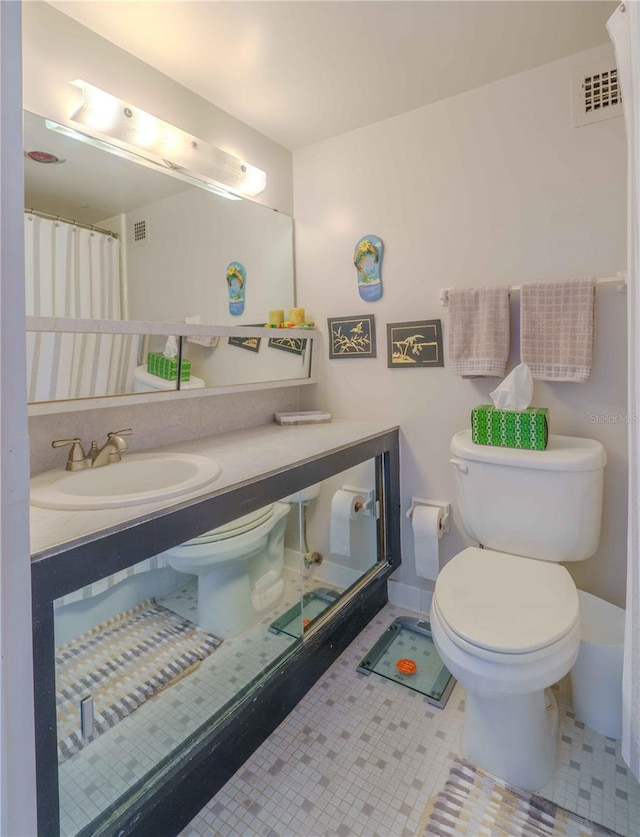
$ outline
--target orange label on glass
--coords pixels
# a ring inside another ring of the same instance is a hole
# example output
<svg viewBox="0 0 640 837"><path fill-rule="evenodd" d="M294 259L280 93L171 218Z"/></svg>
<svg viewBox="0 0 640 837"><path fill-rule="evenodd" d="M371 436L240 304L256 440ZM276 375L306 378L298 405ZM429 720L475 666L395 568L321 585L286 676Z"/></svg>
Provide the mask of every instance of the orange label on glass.
<svg viewBox="0 0 640 837"><path fill-rule="evenodd" d="M417 670L417 666L414 661L409 659L404 658L399 660L396 664L397 669L402 673L407 675L414 674Z"/></svg>

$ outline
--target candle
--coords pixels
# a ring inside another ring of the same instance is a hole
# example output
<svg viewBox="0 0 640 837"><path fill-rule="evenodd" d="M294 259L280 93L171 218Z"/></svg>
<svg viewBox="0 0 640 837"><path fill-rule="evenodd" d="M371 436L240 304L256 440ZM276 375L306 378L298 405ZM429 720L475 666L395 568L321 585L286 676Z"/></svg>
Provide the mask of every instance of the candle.
<svg viewBox="0 0 640 837"><path fill-rule="evenodd" d="M284 310L271 310L269 313L269 323L271 324L278 325L284 322Z"/></svg>
<svg viewBox="0 0 640 837"><path fill-rule="evenodd" d="M300 307L290 308L289 316L289 320L296 325L299 325L305 322L305 309Z"/></svg>

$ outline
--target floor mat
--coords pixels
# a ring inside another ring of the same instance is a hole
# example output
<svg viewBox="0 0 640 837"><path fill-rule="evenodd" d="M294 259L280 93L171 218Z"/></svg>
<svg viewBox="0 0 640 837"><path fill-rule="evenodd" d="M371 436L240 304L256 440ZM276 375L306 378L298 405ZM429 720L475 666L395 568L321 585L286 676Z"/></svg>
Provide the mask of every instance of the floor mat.
<svg viewBox="0 0 640 837"><path fill-rule="evenodd" d="M429 623L414 617L398 617L388 628L361 662L357 670L365 674L375 673L409 688L424 695L429 702L441 708L445 706L456 682L440 658L434 646Z"/></svg>
<svg viewBox="0 0 640 837"><path fill-rule="evenodd" d="M543 798L511 786L489 775L462 759L457 759L449 774L444 789L429 801L421 821L416 837L477 837L483 835L495 837L620 837L615 832L581 817Z"/></svg>
<svg viewBox="0 0 640 837"><path fill-rule="evenodd" d="M183 675L185 671L210 655L220 645L221 640L152 600L147 600L130 610L109 619L56 650L56 691L59 763L63 762L136 709L145 701ZM82 707L85 711L84 729L81 717ZM93 708L87 706L92 698Z"/></svg>

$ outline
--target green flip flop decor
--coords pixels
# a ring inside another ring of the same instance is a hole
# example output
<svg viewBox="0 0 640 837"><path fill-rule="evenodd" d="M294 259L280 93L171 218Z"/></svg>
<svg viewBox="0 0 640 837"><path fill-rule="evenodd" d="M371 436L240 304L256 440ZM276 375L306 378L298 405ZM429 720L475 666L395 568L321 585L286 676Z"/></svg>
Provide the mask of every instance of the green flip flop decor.
<svg viewBox="0 0 640 837"><path fill-rule="evenodd" d="M358 289L361 298L366 301L377 301L382 295L381 267L383 251L383 242L377 235L366 235L359 240L356 245L353 259L358 275Z"/></svg>

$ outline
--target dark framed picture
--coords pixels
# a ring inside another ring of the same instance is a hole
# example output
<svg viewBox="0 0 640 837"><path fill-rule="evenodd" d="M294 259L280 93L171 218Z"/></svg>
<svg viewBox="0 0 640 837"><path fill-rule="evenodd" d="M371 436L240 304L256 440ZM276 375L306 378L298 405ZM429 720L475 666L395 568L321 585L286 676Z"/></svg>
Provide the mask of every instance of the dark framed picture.
<svg viewBox="0 0 640 837"><path fill-rule="evenodd" d="M262 337L247 337L245 338L235 335L228 338L228 344L244 349L255 352L259 352ZM263 323L247 325L246 327L263 327Z"/></svg>
<svg viewBox="0 0 640 837"><path fill-rule="evenodd" d="M387 324L387 346L388 368L440 367L444 366L441 320L429 320Z"/></svg>
<svg viewBox="0 0 640 837"><path fill-rule="evenodd" d="M300 356L304 353L306 346L306 339L302 338L284 337L280 338L270 338L268 342L268 347L295 354Z"/></svg>
<svg viewBox="0 0 640 837"><path fill-rule="evenodd" d="M375 319L374 315L328 318L329 344L329 359L348 358L376 358Z"/></svg>

